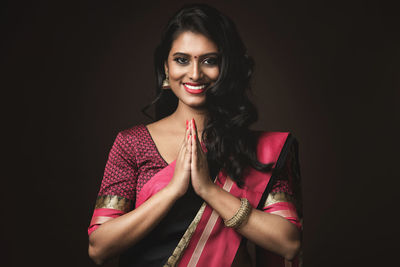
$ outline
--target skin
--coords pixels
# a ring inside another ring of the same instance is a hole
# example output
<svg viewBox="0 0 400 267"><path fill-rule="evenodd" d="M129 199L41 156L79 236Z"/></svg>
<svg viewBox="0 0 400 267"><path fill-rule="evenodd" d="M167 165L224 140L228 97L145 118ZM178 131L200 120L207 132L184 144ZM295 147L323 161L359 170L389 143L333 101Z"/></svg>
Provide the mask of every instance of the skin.
<svg viewBox="0 0 400 267"><path fill-rule="evenodd" d="M208 89L219 77L219 68L217 63L218 51L216 44L203 35L191 32L182 32L173 43L165 67L169 75L171 89L179 100L177 109L173 114L157 122L147 125L150 132L160 153L167 163L177 160L173 177L168 185L150 198L139 207L119 217L104 223L89 236L89 255L97 264L101 264L106 260L119 254L129 247L138 242L150 232L162 219L169 211L175 202L187 192L190 182L195 192L211 206L224 220L232 217L240 207L240 200L214 184L209 176L207 158L200 145L203 126L207 115L207 111L204 106L206 98L205 92L200 94L189 94L184 87L184 83L206 84ZM247 222L236 230L242 235L256 244L289 260L293 259L299 251L300 245L300 233L294 225L282 217L253 209Z"/></svg>

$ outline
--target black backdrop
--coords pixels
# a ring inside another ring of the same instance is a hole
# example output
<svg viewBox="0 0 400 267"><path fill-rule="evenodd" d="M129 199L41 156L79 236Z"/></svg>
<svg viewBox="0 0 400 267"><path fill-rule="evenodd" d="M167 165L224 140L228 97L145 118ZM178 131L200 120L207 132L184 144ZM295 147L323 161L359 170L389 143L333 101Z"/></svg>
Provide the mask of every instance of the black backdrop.
<svg viewBox="0 0 400 267"><path fill-rule="evenodd" d="M3 161L1 243L4 266L94 266L87 254L87 230L108 152L118 131L136 124L149 122L139 110L154 98L153 51L159 40L162 27L183 2L171 1L118 2L114 1L40 1L3 3L1 11L2 43L2 98L4 146L3 153L8 160ZM395 204L398 194L395 167L399 156L395 153L399 106L399 35L395 7L386 2L350 1L343 3L335 1L250 1L209 1L235 21L250 53L256 59L256 71L253 84L254 100L260 110L260 120L253 128L269 130L290 131L299 139L304 195L304 266L382 266L396 261L399 230Z"/></svg>

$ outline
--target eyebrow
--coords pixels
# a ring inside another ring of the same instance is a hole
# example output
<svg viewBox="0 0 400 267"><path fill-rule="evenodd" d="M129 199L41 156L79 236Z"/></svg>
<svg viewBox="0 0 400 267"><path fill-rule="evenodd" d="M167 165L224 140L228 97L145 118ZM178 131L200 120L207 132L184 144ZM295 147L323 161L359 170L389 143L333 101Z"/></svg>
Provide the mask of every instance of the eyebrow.
<svg viewBox="0 0 400 267"><path fill-rule="evenodd" d="M219 56L219 53L217 52L210 52L212 53L207 53L199 56L199 58L201 58L209 56ZM174 53L172 56L181 56L190 57L190 55L185 53L179 52Z"/></svg>

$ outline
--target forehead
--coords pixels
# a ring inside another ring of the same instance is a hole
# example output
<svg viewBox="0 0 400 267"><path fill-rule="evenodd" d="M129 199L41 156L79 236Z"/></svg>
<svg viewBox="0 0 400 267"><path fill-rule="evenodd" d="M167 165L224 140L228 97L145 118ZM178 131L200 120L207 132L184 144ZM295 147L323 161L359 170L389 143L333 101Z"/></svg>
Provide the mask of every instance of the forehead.
<svg viewBox="0 0 400 267"><path fill-rule="evenodd" d="M180 34L179 34L177 38L173 41L170 53L171 55L178 52L188 54L192 56L200 56L207 53L213 53L218 52L217 45L211 40L205 36L205 35L188 31L186 31Z"/></svg>

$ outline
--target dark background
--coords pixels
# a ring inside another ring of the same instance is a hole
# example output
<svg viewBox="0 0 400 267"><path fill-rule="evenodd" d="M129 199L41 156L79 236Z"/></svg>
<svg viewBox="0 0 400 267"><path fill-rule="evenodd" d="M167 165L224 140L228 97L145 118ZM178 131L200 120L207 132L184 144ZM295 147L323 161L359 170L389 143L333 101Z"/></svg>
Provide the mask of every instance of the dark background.
<svg viewBox="0 0 400 267"><path fill-rule="evenodd" d="M1 234L2 252L2 266L94 266L87 254L87 231L108 153L118 131L148 121L139 110L154 98L153 50L159 41L161 31L167 20L184 2L170 1L121 2L111 1L40 1L3 3L1 11L2 98L4 146L3 155L9 160L3 161ZM396 219L399 183L395 171L399 158L396 152L399 106L399 52L398 9L386 1L366 1L249 1L209 1L235 21L249 51L256 61L256 71L253 82L254 100L260 110L260 120L253 128L280 131L290 131L299 139L304 195L304 266L385 266L397 262L399 227Z"/></svg>

